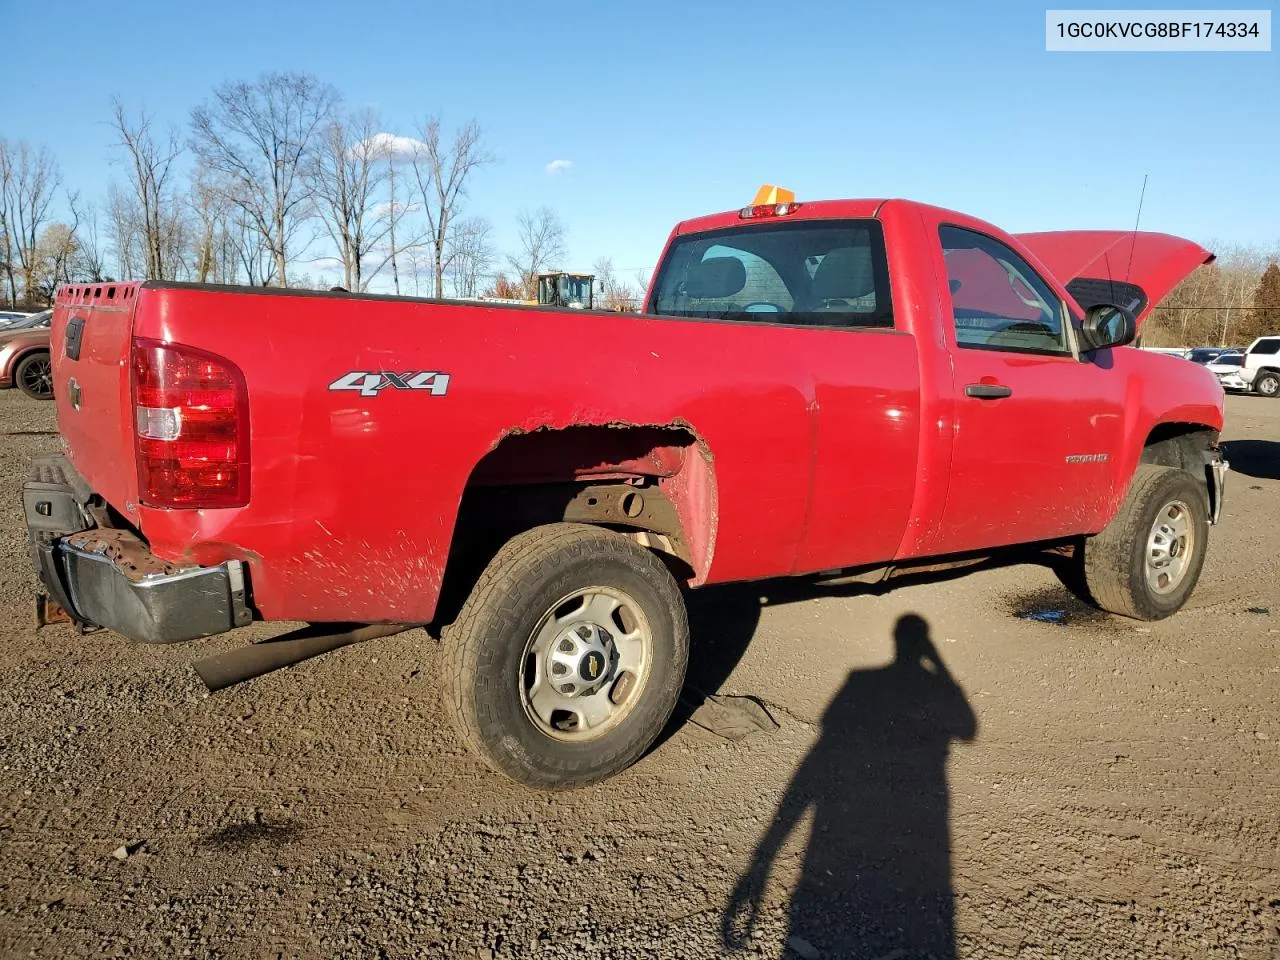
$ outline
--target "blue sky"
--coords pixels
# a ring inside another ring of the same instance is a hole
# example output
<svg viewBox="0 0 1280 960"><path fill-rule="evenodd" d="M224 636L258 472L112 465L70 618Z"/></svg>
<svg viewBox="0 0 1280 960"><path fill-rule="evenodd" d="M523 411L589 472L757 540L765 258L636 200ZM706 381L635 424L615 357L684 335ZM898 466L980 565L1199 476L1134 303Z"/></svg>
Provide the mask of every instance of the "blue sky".
<svg viewBox="0 0 1280 960"><path fill-rule="evenodd" d="M699 2L395 4L227 0L206 4L124 1L119 3L6 4L0 23L26 54L6 76L0 136L46 143L56 154L67 182L95 199L124 174L107 124L111 94L177 125L221 82L275 70L311 71L341 89L348 106L374 106L388 130L407 135L427 113L440 113L447 124L476 118L500 161L474 178L468 210L492 221L501 248L514 248L514 216L521 207L551 206L568 226L569 268L585 268L605 254L620 268L651 268L674 221L744 204L763 181L792 187L800 198L901 195L963 210L1013 230L1132 227L1144 173L1150 176L1141 226L1199 239L1280 246L1280 54L1069 54L1044 52L1044 6L1027 3L972 4ZM572 168L552 176L545 168L553 160L571 160Z"/></svg>

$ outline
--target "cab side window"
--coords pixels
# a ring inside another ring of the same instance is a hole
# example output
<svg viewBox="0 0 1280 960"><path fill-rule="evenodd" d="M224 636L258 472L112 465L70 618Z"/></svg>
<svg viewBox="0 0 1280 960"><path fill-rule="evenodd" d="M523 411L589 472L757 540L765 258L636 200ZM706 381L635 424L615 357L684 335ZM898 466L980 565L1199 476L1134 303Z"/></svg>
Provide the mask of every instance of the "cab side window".
<svg viewBox="0 0 1280 960"><path fill-rule="evenodd" d="M942 226L939 233L947 270L956 339L958 347L1013 352L1062 355L1071 353L1067 329L1069 323L1064 304L1023 258L1006 245L980 233L952 226Z"/></svg>

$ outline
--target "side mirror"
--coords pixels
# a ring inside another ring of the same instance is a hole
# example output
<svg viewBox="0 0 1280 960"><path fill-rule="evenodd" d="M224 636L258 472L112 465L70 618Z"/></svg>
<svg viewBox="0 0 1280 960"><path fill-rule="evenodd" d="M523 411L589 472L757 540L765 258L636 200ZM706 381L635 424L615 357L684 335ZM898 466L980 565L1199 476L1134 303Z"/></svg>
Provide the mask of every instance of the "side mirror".
<svg viewBox="0 0 1280 960"><path fill-rule="evenodd" d="M1110 304L1098 304L1088 310L1082 327L1083 345L1089 351L1098 350L1125 345L1133 341L1136 335L1136 322L1133 314L1125 308Z"/></svg>

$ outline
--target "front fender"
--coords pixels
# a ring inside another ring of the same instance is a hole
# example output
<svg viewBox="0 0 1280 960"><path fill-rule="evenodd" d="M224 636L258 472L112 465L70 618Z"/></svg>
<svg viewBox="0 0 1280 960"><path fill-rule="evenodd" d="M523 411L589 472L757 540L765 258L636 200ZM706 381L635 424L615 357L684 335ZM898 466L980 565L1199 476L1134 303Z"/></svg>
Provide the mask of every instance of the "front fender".
<svg viewBox="0 0 1280 960"><path fill-rule="evenodd" d="M1117 367L1124 365L1124 427L1121 447L1115 459L1116 470L1112 501L1107 512L1107 521L1114 517L1127 494L1137 468L1149 446L1161 440L1199 431L1211 431L1216 438L1224 426L1225 393L1216 377L1202 367L1182 358L1157 355L1126 348L1117 351Z"/></svg>

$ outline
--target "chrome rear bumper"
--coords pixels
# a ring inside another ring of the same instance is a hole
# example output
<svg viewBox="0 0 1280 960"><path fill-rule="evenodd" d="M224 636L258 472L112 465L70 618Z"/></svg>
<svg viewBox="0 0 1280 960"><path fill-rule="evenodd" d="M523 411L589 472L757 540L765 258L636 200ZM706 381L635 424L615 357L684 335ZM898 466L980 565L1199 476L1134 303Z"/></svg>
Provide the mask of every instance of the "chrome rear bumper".
<svg viewBox="0 0 1280 960"><path fill-rule="evenodd" d="M39 460L33 467L33 478L24 487L23 498L33 562L42 587L49 599L81 627L103 626L138 642L157 643L181 642L221 633L253 621L247 598L245 569L237 559L213 567L179 566L155 556L144 541L130 530L92 526L83 483L61 456ZM37 616L44 616L49 604L37 601Z"/></svg>

